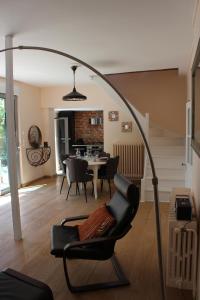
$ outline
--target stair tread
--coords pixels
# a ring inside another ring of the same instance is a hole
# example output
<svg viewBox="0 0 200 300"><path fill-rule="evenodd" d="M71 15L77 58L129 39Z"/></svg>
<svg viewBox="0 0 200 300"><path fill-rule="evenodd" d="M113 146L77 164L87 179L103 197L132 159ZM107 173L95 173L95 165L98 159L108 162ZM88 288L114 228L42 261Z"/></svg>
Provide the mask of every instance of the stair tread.
<svg viewBox="0 0 200 300"><path fill-rule="evenodd" d="M169 177L171 178L167 177L157 176L158 178L158 180L164 180L168 181L175 180L183 181L184 179L179 177L173 176ZM152 177L149 177L149 176L145 178L148 180L152 179Z"/></svg>
<svg viewBox="0 0 200 300"><path fill-rule="evenodd" d="M158 192L164 192L168 193L172 191L172 188L165 188L159 187L159 184L158 187ZM153 192L153 185L151 189L149 186L146 190L148 192Z"/></svg>
<svg viewBox="0 0 200 300"><path fill-rule="evenodd" d="M171 192L173 187L184 186L185 182L185 167L181 164L185 162L185 137L177 136L167 130L153 126L151 126L149 133L149 139L151 150L152 155L158 179L158 190L161 201L168 201ZM151 162L147 161L146 170L146 183L145 192L148 193L147 199L153 199L153 186L151 183L152 178L151 175L151 168L150 163Z"/></svg>

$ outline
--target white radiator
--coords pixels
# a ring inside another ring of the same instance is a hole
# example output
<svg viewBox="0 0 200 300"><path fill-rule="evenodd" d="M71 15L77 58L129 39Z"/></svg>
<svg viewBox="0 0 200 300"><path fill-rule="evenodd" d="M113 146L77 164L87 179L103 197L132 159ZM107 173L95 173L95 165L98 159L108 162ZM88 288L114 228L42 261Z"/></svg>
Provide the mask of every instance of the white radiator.
<svg viewBox="0 0 200 300"><path fill-rule="evenodd" d="M132 178L141 178L143 177L144 169L144 145L142 144L114 144L113 147L113 154L114 156L119 155L119 162L118 171L125 176Z"/></svg>
<svg viewBox="0 0 200 300"><path fill-rule="evenodd" d="M168 248L167 259L167 265L166 282L167 286L174 287L182 289L189 289L193 290L193 297L195 297L196 289L196 282L197 248L197 223L195 215L191 221L184 221L176 220L175 213L175 200L176 194L190 195L190 190L185 188L186 189L174 189L172 193L170 205L169 218Z"/></svg>

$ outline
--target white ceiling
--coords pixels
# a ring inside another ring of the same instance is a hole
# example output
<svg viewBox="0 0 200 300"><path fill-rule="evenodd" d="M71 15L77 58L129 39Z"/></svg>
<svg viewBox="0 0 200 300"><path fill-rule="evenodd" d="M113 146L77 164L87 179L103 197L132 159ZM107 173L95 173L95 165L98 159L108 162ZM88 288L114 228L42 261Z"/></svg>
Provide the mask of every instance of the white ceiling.
<svg viewBox="0 0 200 300"><path fill-rule="evenodd" d="M83 60L96 68L103 73L113 73L171 68L177 67L181 70L186 70L192 43L192 23L196 0L67 0L0 0L0 49L5 48L5 42L4 37L9 34L13 34L13 46L26 45L48 47L66 52ZM18 80L40 86L63 84L72 82L72 72L70 68L73 62L54 54L27 50L20 51L16 50L14 54L14 78ZM77 81L85 81L88 77L85 68L78 68L77 73ZM0 76L5 76L4 67L4 54L0 54Z"/></svg>

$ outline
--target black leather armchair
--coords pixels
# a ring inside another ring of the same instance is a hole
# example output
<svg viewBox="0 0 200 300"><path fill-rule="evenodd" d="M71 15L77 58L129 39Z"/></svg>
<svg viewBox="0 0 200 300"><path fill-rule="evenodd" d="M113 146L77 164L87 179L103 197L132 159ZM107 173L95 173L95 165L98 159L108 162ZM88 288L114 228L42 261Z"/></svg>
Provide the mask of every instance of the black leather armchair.
<svg viewBox="0 0 200 300"><path fill-rule="evenodd" d="M0 272L0 299L3 300L54 300L53 295L51 289L44 283L12 269L7 269L5 270Z"/></svg>
<svg viewBox="0 0 200 300"><path fill-rule="evenodd" d="M78 230L76 226L66 226L66 223L76 220L80 220L88 218L88 216L82 216L67 218L59 225L53 225L51 233L51 254L57 257L63 258L63 263L67 285L71 292L79 292L100 289L110 288L129 284L128 280L124 274L115 256L114 251L116 241L122 238L132 227L131 223L137 212L139 204L139 189L131 182L122 175L117 174L114 179L114 183L116 187L116 191L109 203L107 204L107 208L114 217L117 223L108 232L106 236L82 241L79 240ZM72 286L68 275L67 264L68 259L106 260L110 258L117 276L119 280L112 282L99 283L81 286Z"/></svg>

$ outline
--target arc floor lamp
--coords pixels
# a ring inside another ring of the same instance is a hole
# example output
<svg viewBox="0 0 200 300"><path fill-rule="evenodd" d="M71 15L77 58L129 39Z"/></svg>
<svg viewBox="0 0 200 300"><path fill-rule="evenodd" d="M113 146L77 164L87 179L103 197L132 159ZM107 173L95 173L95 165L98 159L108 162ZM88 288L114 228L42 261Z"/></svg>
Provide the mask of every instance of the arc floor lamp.
<svg viewBox="0 0 200 300"><path fill-rule="evenodd" d="M6 45L6 49L1 49L0 52L7 52L7 51L11 52L14 50L33 50L44 51L60 55L67 58L72 60L84 66L93 72L102 79L113 89L123 102L127 108L134 119L137 125L141 135L147 152L151 167L152 173L152 182L154 193L156 224L157 248L158 254L158 262L160 275L161 297L162 300L166 300L165 286L164 279L163 263L162 248L161 236L160 221L159 203L158 190L158 178L157 178L154 164L153 160L147 140L141 125L135 113L131 107L129 103L116 87L101 73L93 67L85 62L71 55L64 52L49 48L44 47L30 46L20 46L14 47L10 46L10 47ZM9 92L7 88L6 87L6 92Z"/></svg>

